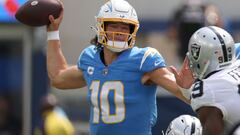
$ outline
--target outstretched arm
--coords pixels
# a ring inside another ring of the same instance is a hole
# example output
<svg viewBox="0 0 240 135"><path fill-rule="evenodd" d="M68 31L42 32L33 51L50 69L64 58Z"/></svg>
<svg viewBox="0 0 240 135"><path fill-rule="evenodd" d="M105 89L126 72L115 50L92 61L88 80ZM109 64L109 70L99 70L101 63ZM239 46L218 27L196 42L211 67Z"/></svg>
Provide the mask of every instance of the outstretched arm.
<svg viewBox="0 0 240 135"><path fill-rule="evenodd" d="M149 82L153 82L153 83L158 85L169 91L171 93L183 101L189 104L190 103L189 99L185 98L181 92L180 89L176 83L176 81L173 74L166 68L159 68L144 75L142 79L142 83Z"/></svg>
<svg viewBox="0 0 240 135"><path fill-rule="evenodd" d="M151 82L156 84L164 88L173 94L180 99L186 102L186 103L190 103L189 96L186 99L186 95L190 95L189 91L185 92L181 91L181 88L188 89L190 88L194 81L194 79L191 71L189 68L187 59L185 59L180 72L177 71L175 67L163 68L157 69L144 75L142 78L142 82L143 84L147 84ZM184 94L187 93L189 94Z"/></svg>
<svg viewBox="0 0 240 135"><path fill-rule="evenodd" d="M60 45L61 47L60 39L56 39L48 39L47 56L47 68L49 77L52 85L57 88L62 89L67 89L80 88L86 86L85 80L84 80L82 71L77 68L77 66L68 66L68 65L65 58L63 54ZM62 11L60 16L56 19L51 15L49 16L50 24L47 28L48 33L51 32L55 32L59 30L59 26L62 20L63 16L63 11Z"/></svg>

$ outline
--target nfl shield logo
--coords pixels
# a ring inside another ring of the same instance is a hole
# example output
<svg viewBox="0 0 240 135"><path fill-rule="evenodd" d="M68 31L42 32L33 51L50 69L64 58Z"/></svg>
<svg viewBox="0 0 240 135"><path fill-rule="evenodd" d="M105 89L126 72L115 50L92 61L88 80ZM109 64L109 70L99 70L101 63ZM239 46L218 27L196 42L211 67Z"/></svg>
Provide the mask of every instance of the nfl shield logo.
<svg viewBox="0 0 240 135"><path fill-rule="evenodd" d="M196 44L192 44L191 47L191 51L192 57L195 59L193 60L198 60L200 52L200 50L201 46Z"/></svg>

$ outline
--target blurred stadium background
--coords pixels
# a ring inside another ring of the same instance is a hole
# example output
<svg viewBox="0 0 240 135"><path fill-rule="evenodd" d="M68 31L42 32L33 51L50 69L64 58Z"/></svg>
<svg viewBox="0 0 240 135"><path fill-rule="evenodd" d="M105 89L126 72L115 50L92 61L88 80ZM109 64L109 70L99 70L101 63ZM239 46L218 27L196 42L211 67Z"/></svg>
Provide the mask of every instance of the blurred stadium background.
<svg viewBox="0 0 240 135"><path fill-rule="evenodd" d="M28 135L33 134L35 128L38 127L41 120L39 109L40 98L47 93L50 92L57 96L61 106L66 112L70 119L74 124L78 135L83 135L88 134L88 126L89 108L86 100L87 88L65 91L57 90L49 86L46 68L45 47L46 49L46 34L45 27L32 28L18 23L14 18L14 14L19 6L27 0L0 0L0 95L5 96L10 104L9 107L14 116L21 124L13 123L20 127L19 134ZM137 11L140 22L140 30L138 34L137 45L141 47L150 46L157 48L166 60L168 65L173 65L178 67L181 65L177 53L177 43L167 37L166 34L169 27L169 21L174 11L182 4L184 0L172 0L168 1L162 0L128 0ZM82 49L86 48L91 38L96 35L89 27L95 25L95 18L100 6L108 0L62 0L64 4L65 8L64 18L61 27L60 31L63 51L69 64L75 64ZM161 130L165 130L170 121L177 116L184 113L195 115L188 106L176 99L160 88L159 87L157 102L158 100L158 121L156 126L153 130L153 135L161 135ZM224 23L224 27L234 36L236 42L239 42L240 26L240 15L238 11L240 3L238 0L208 0L207 3L212 3L218 7Z"/></svg>

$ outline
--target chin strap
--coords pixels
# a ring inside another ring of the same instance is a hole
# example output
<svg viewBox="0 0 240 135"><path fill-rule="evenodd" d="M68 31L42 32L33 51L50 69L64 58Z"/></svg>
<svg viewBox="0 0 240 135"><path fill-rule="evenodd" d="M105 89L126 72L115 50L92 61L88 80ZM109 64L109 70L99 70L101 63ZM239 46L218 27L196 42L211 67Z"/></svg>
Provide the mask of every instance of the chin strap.
<svg viewBox="0 0 240 135"><path fill-rule="evenodd" d="M202 80L202 78L203 78L205 73L206 73L207 68L209 67L210 61L209 59L203 69L202 73L200 74L198 79Z"/></svg>

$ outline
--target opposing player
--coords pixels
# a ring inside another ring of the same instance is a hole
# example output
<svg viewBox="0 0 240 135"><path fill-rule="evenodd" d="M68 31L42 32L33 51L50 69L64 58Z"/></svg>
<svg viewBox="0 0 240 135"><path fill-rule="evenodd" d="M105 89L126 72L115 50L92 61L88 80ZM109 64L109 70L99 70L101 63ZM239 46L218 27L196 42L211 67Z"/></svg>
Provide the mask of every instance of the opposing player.
<svg viewBox="0 0 240 135"><path fill-rule="evenodd" d="M199 119L196 117L189 115L184 114L186 115L181 115L176 118L173 120L172 120L167 129L165 135L202 135L202 127Z"/></svg>
<svg viewBox="0 0 240 135"><path fill-rule="evenodd" d="M151 135L151 127L154 126L156 119L156 84L157 84L167 89L179 98L187 102L180 91L175 81L174 75L168 71L164 60L158 51L152 48L142 48L134 47L136 36L139 26L137 15L133 7L126 0L111 0L102 6L97 16L97 38L90 46L83 50L79 58L77 65L72 66L68 66L60 47L59 31L59 26L63 17L63 13L59 18L55 19L50 15L49 19L51 23L47 28L48 34L47 65L49 76L53 86L62 89L80 88L86 86L88 87L88 97L91 106L90 123L90 135ZM143 83L152 81L155 85L143 85ZM187 68L187 62L183 65ZM185 83L189 83L186 79Z"/></svg>
<svg viewBox="0 0 240 135"><path fill-rule="evenodd" d="M223 135L224 133L224 126L230 127L240 120L240 110L239 106L240 98L240 61L236 59L235 54L235 50L234 41L232 37L229 33L222 29L214 26L206 27L200 29L193 34L189 42L188 56L190 65L194 75L197 80L194 84L191 95L191 104L192 108L196 111L201 122L203 126L203 135L214 135L212 134Z"/></svg>

